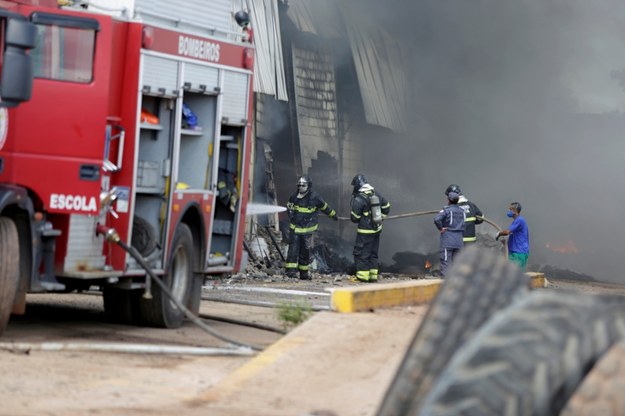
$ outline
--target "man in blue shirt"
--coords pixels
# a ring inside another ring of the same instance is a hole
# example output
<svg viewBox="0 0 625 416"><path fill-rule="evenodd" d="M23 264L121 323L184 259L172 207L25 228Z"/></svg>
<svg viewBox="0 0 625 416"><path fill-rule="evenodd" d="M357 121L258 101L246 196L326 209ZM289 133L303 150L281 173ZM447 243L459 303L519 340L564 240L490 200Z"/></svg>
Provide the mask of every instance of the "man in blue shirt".
<svg viewBox="0 0 625 416"><path fill-rule="evenodd" d="M508 246L508 258L511 262L515 263L520 267L522 271L525 271L529 255L529 233L527 223L523 217L520 214L522 208L520 203L516 202L512 202L509 207L507 214L508 217L513 218L513 221L507 230L503 230L498 233L496 237L497 241L502 236L509 235Z"/></svg>

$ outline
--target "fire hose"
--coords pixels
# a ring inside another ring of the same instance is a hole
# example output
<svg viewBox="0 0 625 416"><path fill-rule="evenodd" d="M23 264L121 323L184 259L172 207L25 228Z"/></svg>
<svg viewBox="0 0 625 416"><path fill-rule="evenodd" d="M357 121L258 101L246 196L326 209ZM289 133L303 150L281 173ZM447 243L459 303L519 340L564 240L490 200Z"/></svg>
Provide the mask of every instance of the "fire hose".
<svg viewBox="0 0 625 416"><path fill-rule="evenodd" d="M384 220L405 218L426 215L431 215L440 212L440 210L432 210L428 211L419 211L406 213L404 214L392 215L384 217ZM502 231L502 228L494 222L482 216L475 216L478 218L491 225L499 231ZM352 220L348 217L336 217L340 220Z"/></svg>
<svg viewBox="0 0 625 416"><path fill-rule="evenodd" d="M105 237L109 241L117 244L128 253L143 267L151 281L155 282L163 292L183 313L188 319L204 331L218 339L231 344L244 348L248 348L257 351L261 351L264 349L257 346L244 344L226 337L208 326L204 322L181 303L171 292L165 283L158 277L152 271L141 255L134 247L130 246L121 240L117 232L112 228L98 225L97 232ZM149 286L146 281L146 286Z"/></svg>
<svg viewBox="0 0 625 416"><path fill-rule="evenodd" d="M40 343L30 342L0 342L0 350L15 352L46 351L48 352L65 351L102 352L152 354L197 355L206 356L249 356L254 354L249 348L214 348L183 346L154 345L131 343L111 343L93 342L81 343L44 342Z"/></svg>
<svg viewBox="0 0 625 416"><path fill-rule="evenodd" d="M411 212L403 214L393 215L384 217L385 220L412 217L426 215L431 215L440 212L440 210L431 210L427 211L421 211ZM476 218L480 219L494 227L499 232L503 230L499 225L483 216L476 216ZM504 239L501 241L504 246L504 253L507 257L507 240ZM347 217L336 217L340 220L351 220L351 218Z"/></svg>

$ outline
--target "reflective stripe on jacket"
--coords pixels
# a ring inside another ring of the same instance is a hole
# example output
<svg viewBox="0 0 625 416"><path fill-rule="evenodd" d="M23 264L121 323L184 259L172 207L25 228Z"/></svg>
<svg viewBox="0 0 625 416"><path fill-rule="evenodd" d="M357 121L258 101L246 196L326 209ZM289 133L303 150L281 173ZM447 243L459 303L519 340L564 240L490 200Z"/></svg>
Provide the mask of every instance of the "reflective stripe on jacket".
<svg viewBox="0 0 625 416"><path fill-rule="evenodd" d="M323 200L319 194L311 190L300 199L297 192L291 195L287 204L287 211L290 221L290 227L296 234L305 234L312 233L318 229L318 210L331 217L335 216L336 212Z"/></svg>
<svg viewBox="0 0 625 416"><path fill-rule="evenodd" d="M390 211L390 204L383 196L376 192L372 186L367 183L360 188L359 193L352 197L350 217L351 221L358 224L357 232L363 234L372 234L379 233L382 229L382 224L375 224L371 217L370 196L377 195L380 200L380 206L383 219L387 216Z"/></svg>
<svg viewBox="0 0 625 416"><path fill-rule="evenodd" d="M476 230L475 225L480 224L484 221L476 216L482 217L483 215L480 209L472 202L467 200L462 194L459 199L458 206L464 210L465 214L465 227L463 237L463 242L474 242L477 240L476 235Z"/></svg>

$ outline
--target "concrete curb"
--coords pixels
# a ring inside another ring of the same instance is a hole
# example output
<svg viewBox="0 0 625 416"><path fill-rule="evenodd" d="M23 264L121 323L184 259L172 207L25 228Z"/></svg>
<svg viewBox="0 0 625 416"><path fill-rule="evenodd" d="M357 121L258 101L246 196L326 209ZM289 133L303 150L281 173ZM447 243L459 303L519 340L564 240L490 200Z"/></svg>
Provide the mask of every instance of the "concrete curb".
<svg viewBox="0 0 625 416"><path fill-rule="evenodd" d="M330 306L332 311L344 313L360 312L374 309L425 304L431 301L438 291L443 279L428 279L394 283L380 283L357 287L334 289L327 289L331 294ZM528 272L531 288L546 287L546 280L543 273Z"/></svg>

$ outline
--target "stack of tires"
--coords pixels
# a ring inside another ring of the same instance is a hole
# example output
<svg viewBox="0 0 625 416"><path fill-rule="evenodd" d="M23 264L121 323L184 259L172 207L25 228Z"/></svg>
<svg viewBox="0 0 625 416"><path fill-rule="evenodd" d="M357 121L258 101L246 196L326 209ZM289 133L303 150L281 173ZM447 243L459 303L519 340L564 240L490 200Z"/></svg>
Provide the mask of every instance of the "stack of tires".
<svg viewBox="0 0 625 416"><path fill-rule="evenodd" d="M625 297L591 295L546 289L529 291L529 277L496 253L469 247L458 259L439 290L411 343L378 411L378 416L403 415L440 416L601 415L625 415L625 400L622 395L625 377L625 344L619 342L625 339Z"/></svg>

